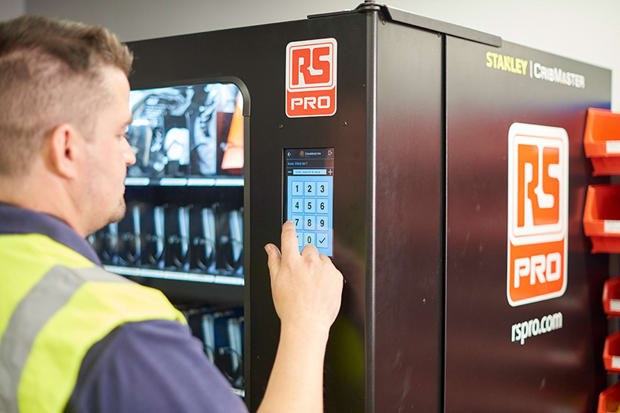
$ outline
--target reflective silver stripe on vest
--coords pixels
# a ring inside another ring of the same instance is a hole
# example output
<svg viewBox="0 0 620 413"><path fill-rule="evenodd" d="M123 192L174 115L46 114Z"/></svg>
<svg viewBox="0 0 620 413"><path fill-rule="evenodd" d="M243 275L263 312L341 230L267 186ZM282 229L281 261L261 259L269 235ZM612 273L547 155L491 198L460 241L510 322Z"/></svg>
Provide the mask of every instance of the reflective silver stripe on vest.
<svg viewBox="0 0 620 413"><path fill-rule="evenodd" d="M28 292L15 309L0 342L0 412L18 413L18 404L17 395L21 374L28 358L34 341L41 330L57 311L61 309L84 283L89 281L110 282L130 282L122 277L109 273L99 267L73 269L62 266L55 266L43 276L39 282Z"/></svg>

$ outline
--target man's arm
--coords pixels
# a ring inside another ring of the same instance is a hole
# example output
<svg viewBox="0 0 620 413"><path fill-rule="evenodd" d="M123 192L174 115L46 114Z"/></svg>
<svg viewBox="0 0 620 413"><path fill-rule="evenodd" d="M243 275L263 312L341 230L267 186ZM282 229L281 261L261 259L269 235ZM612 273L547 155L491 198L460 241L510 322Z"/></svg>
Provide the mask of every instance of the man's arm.
<svg viewBox="0 0 620 413"><path fill-rule="evenodd" d="M323 369L325 350L330 328L340 309L343 280L342 274L335 268L329 257L319 254L315 246L307 245L300 255L294 225L289 221L283 225L281 242L282 254L274 244L268 244L265 248L267 252L273 298L276 311L281 321L280 339L277 353L264 398L259 408L258 413L277 413L281 412L314 413L323 412Z"/></svg>

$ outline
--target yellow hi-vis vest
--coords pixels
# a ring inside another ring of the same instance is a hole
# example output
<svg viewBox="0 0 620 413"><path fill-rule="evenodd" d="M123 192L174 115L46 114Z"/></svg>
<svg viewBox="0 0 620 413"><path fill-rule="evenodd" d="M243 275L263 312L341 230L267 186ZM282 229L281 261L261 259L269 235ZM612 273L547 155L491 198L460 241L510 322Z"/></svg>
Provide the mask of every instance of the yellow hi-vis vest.
<svg viewBox="0 0 620 413"><path fill-rule="evenodd" d="M74 389L82 361L90 347L123 323L156 319L173 320L185 323L184 316L172 306L160 291L142 286L105 271L78 253L46 236L38 234L0 235L0 413L29 413L62 412Z"/></svg>

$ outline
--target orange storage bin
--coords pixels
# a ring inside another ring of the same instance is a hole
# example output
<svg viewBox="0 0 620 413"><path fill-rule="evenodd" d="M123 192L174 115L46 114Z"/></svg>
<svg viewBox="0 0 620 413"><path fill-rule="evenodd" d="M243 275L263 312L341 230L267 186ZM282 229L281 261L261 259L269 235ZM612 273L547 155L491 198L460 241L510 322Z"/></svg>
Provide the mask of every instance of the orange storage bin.
<svg viewBox="0 0 620 413"><path fill-rule="evenodd" d="M609 372L620 373L620 332L611 335L607 337L605 341L603 354L603 358L605 369Z"/></svg>
<svg viewBox="0 0 620 413"><path fill-rule="evenodd" d="M599 396L597 413L616 413L620 411L620 381L602 392L601 392Z"/></svg>
<svg viewBox="0 0 620 413"><path fill-rule="evenodd" d="M609 316L620 317L620 277L609 279L604 283L602 300L605 313L609 315Z"/></svg>
<svg viewBox="0 0 620 413"><path fill-rule="evenodd" d="M584 139L585 155L591 159L593 167L593 175L613 175L620 174L620 113L614 113L605 109L599 109L592 108L588 109Z"/></svg>
<svg viewBox="0 0 620 413"><path fill-rule="evenodd" d="M620 253L620 185L593 185L588 187L583 220L585 235L590 237L592 242L592 253L597 253L601 252L610 253Z"/></svg>

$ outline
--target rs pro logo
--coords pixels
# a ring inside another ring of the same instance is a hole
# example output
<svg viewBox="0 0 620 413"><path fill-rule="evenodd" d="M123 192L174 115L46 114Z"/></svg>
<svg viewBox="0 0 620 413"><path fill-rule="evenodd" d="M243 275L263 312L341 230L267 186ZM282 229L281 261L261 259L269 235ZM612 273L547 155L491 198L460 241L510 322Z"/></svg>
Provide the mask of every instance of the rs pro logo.
<svg viewBox="0 0 620 413"><path fill-rule="evenodd" d="M286 53L286 113L288 117L301 117L330 116L336 114L337 58L337 41L333 38L293 42L287 44Z"/></svg>
<svg viewBox="0 0 620 413"><path fill-rule="evenodd" d="M508 231L507 300L512 307L562 296L566 290L567 280L568 172L568 137L566 131L561 128L518 123L513 123L509 130L508 147Z"/></svg>

